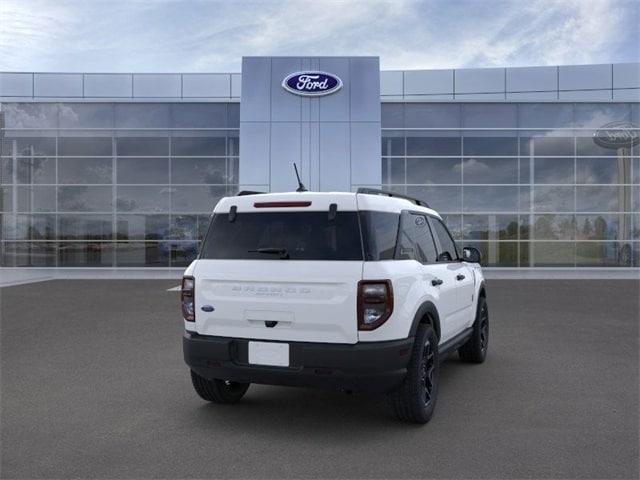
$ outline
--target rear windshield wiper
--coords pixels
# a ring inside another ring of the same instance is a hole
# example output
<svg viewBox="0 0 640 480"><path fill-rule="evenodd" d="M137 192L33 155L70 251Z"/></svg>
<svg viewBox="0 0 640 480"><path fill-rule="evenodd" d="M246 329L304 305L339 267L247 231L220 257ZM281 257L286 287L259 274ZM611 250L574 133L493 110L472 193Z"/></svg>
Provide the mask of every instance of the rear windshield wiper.
<svg viewBox="0 0 640 480"><path fill-rule="evenodd" d="M262 247L264 248L259 248L255 250L248 250L249 253L272 254L279 254L281 259L289 259L290 257L288 252L286 248L272 247Z"/></svg>

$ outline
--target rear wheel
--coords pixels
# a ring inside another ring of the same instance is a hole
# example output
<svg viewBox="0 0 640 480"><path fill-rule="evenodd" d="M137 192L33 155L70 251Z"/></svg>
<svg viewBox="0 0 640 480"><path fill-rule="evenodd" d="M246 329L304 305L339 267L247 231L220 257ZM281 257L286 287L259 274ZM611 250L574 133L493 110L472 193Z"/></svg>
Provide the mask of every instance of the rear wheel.
<svg viewBox="0 0 640 480"><path fill-rule="evenodd" d="M473 327L472 335L466 343L457 350L462 361L473 363L481 363L485 360L488 347L489 335L489 316L487 303L485 297L479 297L478 302L476 318Z"/></svg>
<svg viewBox="0 0 640 480"><path fill-rule="evenodd" d="M432 417L437 399L439 371L438 348L438 341L437 336L432 326L427 324L421 324L418 329L406 376L403 382L398 388L387 395L388 402L396 416L403 421L426 424Z"/></svg>
<svg viewBox="0 0 640 480"><path fill-rule="evenodd" d="M230 404L238 402L244 396L250 385L249 383L240 383L217 379L207 379L199 375L191 370L191 377L193 386L197 394L205 400L216 403L225 404Z"/></svg>

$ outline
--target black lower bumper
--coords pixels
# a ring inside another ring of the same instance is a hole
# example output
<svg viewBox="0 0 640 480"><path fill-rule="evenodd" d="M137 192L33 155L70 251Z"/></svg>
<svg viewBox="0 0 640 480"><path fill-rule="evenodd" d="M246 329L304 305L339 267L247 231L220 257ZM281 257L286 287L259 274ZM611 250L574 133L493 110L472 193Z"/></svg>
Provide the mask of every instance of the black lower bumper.
<svg viewBox="0 0 640 480"><path fill-rule="evenodd" d="M398 385L404 378L413 343L414 337L395 341L361 343L350 345L297 342L288 342L290 346L290 367L274 367L248 364L248 339L240 339L224 337L204 336L186 331L183 338L184 357L187 364L196 373L206 378L261 384L334 388L356 391L381 392L389 391Z"/></svg>

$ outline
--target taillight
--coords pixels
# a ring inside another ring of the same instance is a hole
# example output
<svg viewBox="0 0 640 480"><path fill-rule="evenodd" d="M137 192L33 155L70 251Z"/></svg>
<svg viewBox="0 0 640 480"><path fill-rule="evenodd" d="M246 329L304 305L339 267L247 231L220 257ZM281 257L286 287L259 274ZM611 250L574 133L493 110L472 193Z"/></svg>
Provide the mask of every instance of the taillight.
<svg viewBox="0 0 640 480"><path fill-rule="evenodd" d="M194 322L195 320L195 281L194 277L186 276L182 278L181 300L182 312L184 320Z"/></svg>
<svg viewBox="0 0 640 480"><path fill-rule="evenodd" d="M390 280L367 280L358 282L358 302L357 309L359 330L372 330L377 328L381 325L391 316L393 309L393 294L392 285Z"/></svg>

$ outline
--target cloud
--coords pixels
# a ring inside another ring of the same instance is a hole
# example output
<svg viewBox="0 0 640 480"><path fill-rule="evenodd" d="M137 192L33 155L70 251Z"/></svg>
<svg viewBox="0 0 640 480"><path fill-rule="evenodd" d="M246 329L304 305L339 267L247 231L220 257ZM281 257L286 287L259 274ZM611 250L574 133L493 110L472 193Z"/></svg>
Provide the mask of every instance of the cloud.
<svg viewBox="0 0 640 480"><path fill-rule="evenodd" d="M239 71L242 55L379 55L383 69L444 68L602 63L638 60L640 39L637 26L640 13L640 3L633 0L538 0L516 1L486 0L429 1L397 0L308 1L302 0L261 1L151 0L109 0L80 1L0 0L0 70L44 71L128 71L132 72L211 71Z"/></svg>

